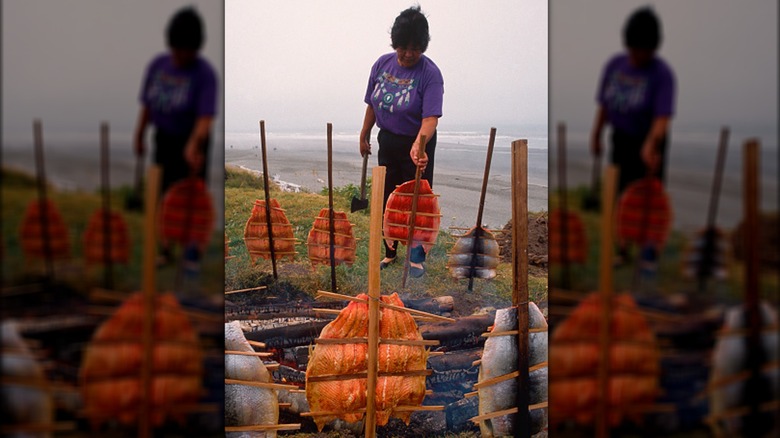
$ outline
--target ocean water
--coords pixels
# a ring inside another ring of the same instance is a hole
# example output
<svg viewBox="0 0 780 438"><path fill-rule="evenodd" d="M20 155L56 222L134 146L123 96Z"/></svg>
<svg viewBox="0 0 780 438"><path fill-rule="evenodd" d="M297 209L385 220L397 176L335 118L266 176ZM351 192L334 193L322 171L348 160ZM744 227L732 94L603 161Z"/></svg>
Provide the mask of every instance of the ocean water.
<svg viewBox="0 0 780 438"><path fill-rule="evenodd" d="M685 231L691 231L704 226L711 197L718 148L719 132L717 128L711 132L691 131L673 132L669 143L666 187L672 202L675 228ZM735 227L744 216L743 205L744 194L742 182L744 177L743 144L751 135L731 132L728 144L716 221L718 225L727 228ZM780 176L778 172L778 149L775 135L766 134L757 137L760 141L760 161L759 165L760 191L760 210L765 211L780 211L778 191ZM567 186L574 187L581 185L590 186L593 161L589 151L588 131L567 133ZM550 150L550 187L554 190L558 188L557 160L557 147L554 142ZM606 154L602 158L602 170L608 161ZM606 134L604 147L609 148L609 140Z"/></svg>
<svg viewBox="0 0 780 438"><path fill-rule="evenodd" d="M44 136L44 166L47 180L59 190L93 192L99 190L101 182L100 165L100 150L96 138L91 142L54 136L48 137ZM136 159L130 143L125 139L112 141L109 148L109 175L111 187L134 186ZM224 198L223 184L224 178L224 150L221 144L212 143L212 148L210 153L208 185L215 209L218 213L215 227L220 231L223 227L223 222ZM36 170L34 148L32 142L17 141L3 144L2 151L2 167L18 169L35 176ZM151 162L149 150L145 156L144 169L148 170Z"/></svg>
<svg viewBox="0 0 780 438"><path fill-rule="evenodd" d="M472 131L442 131L437 133L436 160L436 171L473 173L478 172L480 179L484 171L489 134ZM547 168L547 137L543 135L526 136L496 133L490 176L494 177L511 175L511 142L522 138L528 140L528 183L543 187L548 187ZM302 132L266 132L269 161L273 160L272 151L289 152L294 151L301 154L314 153L326 158L327 139L324 130L320 133ZM360 156L358 152L358 134L350 132L334 132L332 137L334 156L339 153L341 157L352 155L352 161L360 164ZM225 150L259 149L260 139L258 132L225 132ZM372 144L374 155L378 148L376 141L377 128L373 130Z"/></svg>

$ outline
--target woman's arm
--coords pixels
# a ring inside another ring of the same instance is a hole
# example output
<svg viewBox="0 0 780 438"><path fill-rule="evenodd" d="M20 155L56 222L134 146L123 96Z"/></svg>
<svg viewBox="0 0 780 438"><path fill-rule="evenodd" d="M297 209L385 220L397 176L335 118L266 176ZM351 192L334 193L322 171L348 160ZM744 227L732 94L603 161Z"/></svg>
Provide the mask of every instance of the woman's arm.
<svg viewBox="0 0 780 438"><path fill-rule="evenodd" d="M210 132L213 121L213 116L201 116L197 118L195 126L192 133L189 138L184 153L184 157L191 167L191 169L196 170L202 168L205 163L204 149L203 145L208 137Z"/></svg>
<svg viewBox="0 0 780 438"><path fill-rule="evenodd" d="M371 154L370 140L371 135L371 131L376 122L376 118L372 105L367 105L364 117L363 125L361 131L359 141L359 148L361 156L364 156L367 152L367 154Z"/></svg>
<svg viewBox="0 0 780 438"><path fill-rule="evenodd" d="M148 126L149 118L149 111L146 106L142 106L139 112L137 120L134 138L134 147L136 155L140 156L144 155L146 148L145 142L145 138L146 127Z"/></svg>
<svg viewBox="0 0 780 438"><path fill-rule="evenodd" d="M590 146L592 154L597 157L600 157L603 150L602 136L602 132L607 120L606 111L603 105L599 105L593 124L591 135L591 141Z"/></svg>
<svg viewBox="0 0 780 438"><path fill-rule="evenodd" d="M641 152L642 159L649 168L655 173L661 165L660 161L661 157L658 147L661 140L665 137L669 127L670 121L670 116L659 116L654 118L649 132L644 142Z"/></svg>
<svg viewBox="0 0 780 438"><path fill-rule="evenodd" d="M422 157L417 158L417 151L422 136L425 136L426 140L426 146L432 137L438 125L438 117L427 117L422 120L422 125L410 152L410 156L415 165L419 167L424 171L428 162L428 157L426 152Z"/></svg>

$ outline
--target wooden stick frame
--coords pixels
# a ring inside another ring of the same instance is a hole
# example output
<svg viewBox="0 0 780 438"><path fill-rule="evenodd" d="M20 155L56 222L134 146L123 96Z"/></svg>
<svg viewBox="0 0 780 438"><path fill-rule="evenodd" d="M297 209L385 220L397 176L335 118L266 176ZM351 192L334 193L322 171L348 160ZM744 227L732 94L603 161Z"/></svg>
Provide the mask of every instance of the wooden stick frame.
<svg viewBox="0 0 780 438"><path fill-rule="evenodd" d="M529 320L528 305L529 301L528 286L528 209L527 200L528 196L527 165L527 139L521 139L512 142L512 221L513 230L512 237L513 282L512 305L517 308L517 316L519 335L517 336L518 348L517 380L518 388L528 388L529 380L529 347L528 332ZM517 431L523 436L530 436L531 423L529 411L529 391L525 390L516 391L517 423Z"/></svg>
<svg viewBox="0 0 780 438"><path fill-rule="evenodd" d="M457 322L452 318L444 317L439 315L404 307L397 306L379 301L377 297L378 305L381 307L408 313L412 315L416 315L447 322ZM340 300L345 300L357 302L368 303L370 304L373 299L366 300L355 297L318 290L315 299L326 298Z"/></svg>
<svg viewBox="0 0 780 438"><path fill-rule="evenodd" d="M40 119L33 120L33 128L35 159L36 167L36 183L38 195L39 211L39 217L43 242L44 257L46 272L45 284L53 281L54 273L54 265L52 251L50 241L50 232L47 211L48 213L46 180L43 145L42 123Z"/></svg>
<svg viewBox="0 0 780 438"><path fill-rule="evenodd" d="M268 175L267 151L265 131L265 121L260 119L260 130L262 157L263 175L265 203L266 222L269 244L269 249L272 265L273 276L275 280L278 279L278 275L276 263L276 256L274 248L274 241L271 216L270 193L270 181Z"/></svg>
<svg viewBox="0 0 780 438"><path fill-rule="evenodd" d="M156 226L158 195L162 171L158 165L152 165L148 172L147 179L144 213L144 230L142 280L144 311L142 330L142 336L143 354L140 372L141 378L139 427L139 437L146 438L151 436L152 428L151 420L153 377L153 354L154 318L156 310L156 267L154 266L156 249Z"/></svg>
<svg viewBox="0 0 780 438"><path fill-rule="evenodd" d="M477 255L482 251L482 239L480 239L484 233L482 226L482 222L488 181L494 146L496 134L496 127L491 127L489 135L488 147L486 155L486 160L480 196L478 211L475 228L474 241L472 248L472 254L469 272L467 291L471 292L473 289L474 279L476 272Z"/></svg>
<svg viewBox="0 0 780 438"><path fill-rule="evenodd" d="M333 202L332 160L332 123L327 123L327 160L328 182L328 195L329 209L328 213L329 221L329 259L331 282L331 288L333 292L337 292L336 262L335 255L335 222Z"/></svg>
<svg viewBox="0 0 780 438"><path fill-rule="evenodd" d="M598 438L606 438L609 434L608 411L608 402L610 379L609 358L611 341L610 326L612 315L612 299L614 291L612 275L613 271L612 264L614 248L612 240L615 196L618 171L614 165L610 165L606 171L605 183L602 188L602 199L601 232L599 272L599 287L601 294L602 313L599 325L599 359L597 372L596 434Z"/></svg>
<svg viewBox="0 0 780 438"><path fill-rule="evenodd" d="M427 376L433 373L432 369L412 370L393 372L380 372L378 368L378 349L380 344L418 346L422 347L439 345L439 341L425 340L381 339L379 335L379 326L380 308L387 308L408 313L412 316L438 320L455 321L450 318L446 318L413 309L380 302L380 283L379 262L381 258L379 244L382 240L382 206L386 169L381 165L372 170L372 192L370 197L371 207L369 249L368 300L337 293L318 290L315 299L332 299L366 303L368 307L368 336L364 338L330 339L316 339L314 344L357 344L368 343L367 372L313 376L308 377L307 382L335 381L353 379L366 379L367 389L367 406L353 413L365 413L364 422L364 436L371 438L376 436L376 407L375 403L377 379L381 376ZM445 406L395 406L392 411L402 412L443 410ZM302 412L303 417L349 415L345 412L326 412ZM341 312L334 309L312 309L316 312L331 314ZM435 352L425 352L429 357L444 354Z"/></svg>
<svg viewBox="0 0 780 438"><path fill-rule="evenodd" d="M420 184L422 172L421 168L416 166L415 181L412 202L408 228L408 236L406 240L406 255L402 277L402 288L405 288L411 264L411 254L413 243L413 239L418 203ZM426 136L421 134L416 157L420 158L425 155L426 145Z"/></svg>

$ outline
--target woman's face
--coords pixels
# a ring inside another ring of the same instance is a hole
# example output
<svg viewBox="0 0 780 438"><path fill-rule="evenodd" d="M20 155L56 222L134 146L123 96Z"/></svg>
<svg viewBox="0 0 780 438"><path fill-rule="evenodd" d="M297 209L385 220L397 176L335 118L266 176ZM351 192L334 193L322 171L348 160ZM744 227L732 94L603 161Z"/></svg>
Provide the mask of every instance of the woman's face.
<svg viewBox="0 0 780 438"><path fill-rule="evenodd" d="M179 68L183 68L187 67L193 63L196 59L199 51L192 49L170 48L170 53L171 53L174 65Z"/></svg>
<svg viewBox="0 0 780 438"><path fill-rule="evenodd" d="M396 50L398 63L401 66L406 68L413 67L420 59L423 51L419 48L410 46L405 48L399 47L394 50Z"/></svg>
<svg viewBox="0 0 780 438"><path fill-rule="evenodd" d="M655 55L655 50L648 49L632 48L630 47L626 50L628 51L629 59L630 64L634 67L641 68L647 66L653 59Z"/></svg>

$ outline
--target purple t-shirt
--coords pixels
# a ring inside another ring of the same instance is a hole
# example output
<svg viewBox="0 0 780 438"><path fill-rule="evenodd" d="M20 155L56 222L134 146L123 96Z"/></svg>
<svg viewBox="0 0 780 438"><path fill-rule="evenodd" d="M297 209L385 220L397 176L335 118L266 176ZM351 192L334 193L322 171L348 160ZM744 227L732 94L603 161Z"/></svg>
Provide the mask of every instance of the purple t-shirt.
<svg viewBox="0 0 780 438"><path fill-rule="evenodd" d="M398 65L396 52L392 52L381 56L372 66L364 101L373 107L376 117L376 123L380 128L399 135L416 136L420 129L423 117L442 117L443 92L443 78L439 69L430 59L423 55L413 67L407 68Z"/></svg>
<svg viewBox="0 0 780 438"><path fill-rule="evenodd" d="M616 129L630 134L644 137L649 131L654 118L658 116L670 116L674 115L675 93L675 79L674 74L668 64L658 57L654 58L649 65L642 68L636 68L631 65L627 54L618 54L608 61L604 69L599 89L597 93L597 101L605 108L608 122Z"/></svg>
<svg viewBox="0 0 780 438"><path fill-rule="evenodd" d="M147 68L140 93L140 102L149 110L151 122L157 129L173 135L188 135L193 129L196 119L201 116L214 116L216 112L216 103L217 83L215 71L206 60L198 57L192 65L183 69L175 66L170 54L165 53L154 58Z"/></svg>

